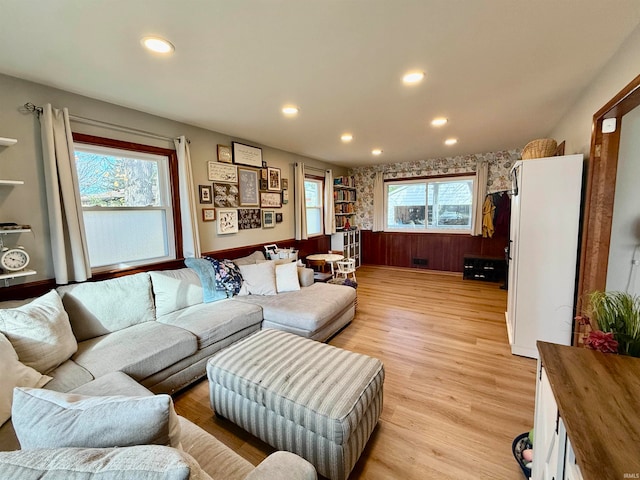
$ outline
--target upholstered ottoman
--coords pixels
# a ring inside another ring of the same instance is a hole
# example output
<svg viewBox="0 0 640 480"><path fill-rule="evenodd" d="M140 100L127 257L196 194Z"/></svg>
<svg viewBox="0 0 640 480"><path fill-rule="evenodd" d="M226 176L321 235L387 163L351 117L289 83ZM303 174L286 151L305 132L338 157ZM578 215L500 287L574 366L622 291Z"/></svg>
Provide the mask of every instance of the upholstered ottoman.
<svg viewBox="0 0 640 480"><path fill-rule="evenodd" d="M277 449L296 453L312 463L320 474L333 480L342 480L347 478L363 450L378 420L382 409L384 372L382 363L377 359L341 349L278 330L266 329L252 335L219 352L209 359L207 366L211 404L215 413L228 419Z"/></svg>

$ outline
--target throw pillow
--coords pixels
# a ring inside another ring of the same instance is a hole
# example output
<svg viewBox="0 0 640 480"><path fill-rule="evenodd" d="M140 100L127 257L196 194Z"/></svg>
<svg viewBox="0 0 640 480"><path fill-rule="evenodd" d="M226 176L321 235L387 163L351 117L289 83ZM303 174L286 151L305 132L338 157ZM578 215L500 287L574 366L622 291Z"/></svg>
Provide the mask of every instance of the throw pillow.
<svg viewBox="0 0 640 480"><path fill-rule="evenodd" d="M268 261L249 265L241 265L240 270L242 274L243 282L239 295L277 295L275 276L275 263L272 261Z"/></svg>
<svg viewBox="0 0 640 480"><path fill-rule="evenodd" d="M171 397L165 394L150 396L133 397L125 396L88 396L62 393L48 390L28 388L15 388L12 411L12 421L16 436L23 449L72 447L93 448L123 447L137 445L153 444L180 447L180 429L179 420L174 410Z"/></svg>
<svg viewBox="0 0 640 480"><path fill-rule="evenodd" d="M195 271L198 275L202 284L203 294L203 303L210 303L227 298L227 293L223 290L217 289L216 282L216 275L213 267L210 261L202 258L185 258L185 265Z"/></svg>
<svg viewBox="0 0 640 480"><path fill-rule="evenodd" d="M162 271L149 271L153 288L156 311L156 316L159 317L190 306L203 303L203 287L198 275L193 269L187 268L179 268L181 269Z"/></svg>
<svg viewBox="0 0 640 480"><path fill-rule="evenodd" d="M241 288L243 279L239 268L232 261L227 259L219 260L204 256L203 258L211 262L215 272L216 288L227 292L228 296L237 295Z"/></svg>
<svg viewBox="0 0 640 480"><path fill-rule="evenodd" d="M23 306L13 309L0 310L0 330L11 342L21 362L35 369L41 373L47 373L71 357L77 350L77 343L71 328L68 316L57 292L53 290Z"/></svg>
<svg viewBox="0 0 640 480"><path fill-rule="evenodd" d="M294 262L289 262L285 264L276 265L275 271L276 273L276 284L278 293L301 290L298 275L298 265Z"/></svg>
<svg viewBox="0 0 640 480"><path fill-rule="evenodd" d="M13 395L13 391L15 387L42 387L52 378L41 374L32 368L24 365L18 360L18 356L9 340L0 332L0 425L4 424L11 416L11 410Z"/></svg>
<svg viewBox="0 0 640 480"><path fill-rule="evenodd" d="M0 453L0 469L3 478L18 479L83 480L212 480L209 476L203 471L195 459L186 453L169 447L154 445L144 445L124 448L68 448L21 450Z"/></svg>

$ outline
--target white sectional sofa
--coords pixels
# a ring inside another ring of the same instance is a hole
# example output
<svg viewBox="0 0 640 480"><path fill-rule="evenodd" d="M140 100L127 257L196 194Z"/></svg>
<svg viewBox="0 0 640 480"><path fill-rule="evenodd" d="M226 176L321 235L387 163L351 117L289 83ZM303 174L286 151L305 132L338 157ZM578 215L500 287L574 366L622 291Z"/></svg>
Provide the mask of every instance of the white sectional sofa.
<svg viewBox="0 0 640 480"><path fill-rule="evenodd" d="M156 394L170 394L205 376L207 359L218 351L260 329L266 321L271 328L282 328L310 338L324 341L349 322L354 316L355 291L347 287L313 283L313 273L309 269L296 268L299 290L269 295L251 294L204 303L205 294L199 273L189 268L175 270L135 274L114 279L63 286L30 302L0 302L0 330L14 346L20 362L51 378L43 388L60 392L77 392L101 379L124 375L133 380L142 388ZM10 419L0 427L0 451L16 450L19 446ZM264 262L261 252L236 261L241 265L253 265ZM39 365L42 347L47 364ZM29 315L40 316L40 324ZM57 328L66 322L67 328Z"/></svg>

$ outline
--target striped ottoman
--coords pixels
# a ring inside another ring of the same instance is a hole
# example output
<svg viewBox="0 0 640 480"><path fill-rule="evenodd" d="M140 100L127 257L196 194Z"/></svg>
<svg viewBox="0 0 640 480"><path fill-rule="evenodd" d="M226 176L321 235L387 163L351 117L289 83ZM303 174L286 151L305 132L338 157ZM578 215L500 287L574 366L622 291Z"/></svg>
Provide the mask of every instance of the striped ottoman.
<svg viewBox="0 0 640 480"><path fill-rule="evenodd" d="M374 358L344 350L278 330L266 329L249 336L210 358L207 365L207 373L210 384L210 397L213 410L277 449L296 453L311 462L320 474L333 480L346 479L360 456L378 420L382 409L384 372L382 363Z"/></svg>

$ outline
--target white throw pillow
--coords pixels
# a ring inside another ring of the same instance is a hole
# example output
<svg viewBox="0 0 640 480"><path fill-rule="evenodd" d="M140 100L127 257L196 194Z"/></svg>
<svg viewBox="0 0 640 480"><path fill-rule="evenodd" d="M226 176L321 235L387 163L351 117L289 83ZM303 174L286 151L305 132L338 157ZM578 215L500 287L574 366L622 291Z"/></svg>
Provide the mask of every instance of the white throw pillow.
<svg viewBox="0 0 640 480"><path fill-rule="evenodd" d="M35 369L41 373L47 373L61 364L72 356L77 350L77 343L71 328L68 316L57 292L54 290L19 308L0 310L0 330L11 342L21 362Z"/></svg>
<svg viewBox="0 0 640 480"><path fill-rule="evenodd" d="M278 265L276 267L276 277L277 293L301 290L298 275L298 265L294 262L289 262L289 263Z"/></svg>
<svg viewBox="0 0 640 480"><path fill-rule="evenodd" d="M241 289L238 295L276 295L275 264L274 260L248 265L240 265L239 268L242 275L243 281Z"/></svg>
<svg viewBox="0 0 640 480"><path fill-rule="evenodd" d="M18 356L9 340L4 335L0 333L0 425L4 424L11 416L11 411L13 395L13 391L15 387L42 387L52 378L41 374L32 368L24 365L18 360Z"/></svg>
<svg viewBox="0 0 640 480"><path fill-rule="evenodd" d="M12 411L12 424L22 449L75 447L80 448L97 448L122 447L147 444L166 445L180 449L180 424L170 396L165 394L149 396L87 396L30 388L15 388Z"/></svg>

